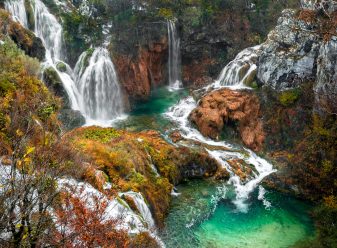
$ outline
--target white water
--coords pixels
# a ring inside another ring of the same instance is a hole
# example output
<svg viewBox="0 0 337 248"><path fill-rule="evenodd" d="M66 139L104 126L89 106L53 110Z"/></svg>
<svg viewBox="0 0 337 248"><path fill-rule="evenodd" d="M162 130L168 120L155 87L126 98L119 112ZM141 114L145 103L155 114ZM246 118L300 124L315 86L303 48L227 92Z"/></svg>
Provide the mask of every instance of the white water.
<svg viewBox="0 0 337 248"><path fill-rule="evenodd" d="M41 0L31 1L34 14L35 22L35 33L42 41L46 49L46 60L43 65L44 68L51 67L57 72L69 97L71 103L72 109L79 110L86 119L87 125L96 124L94 125L110 126L112 121L123 117L124 108L123 107L123 95L120 88L116 72L107 49L103 47L99 47L95 48L90 58L87 52L81 54L74 70L61 60L64 59L63 48L63 37L62 39L63 28L56 18L50 13L48 9ZM16 1L5 1L6 9L22 23L27 27L27 20L24 0ZM62 72L57 69L57 64L63 62L67 68L66 72ZM88 67L84 62L86 58L88 61Z"/></svg>
<svg viewBox="0 0 337 248"><path fill-rule="evenodd" d="M155 223L150 210L145 201L143 197L140 193L132 192L134 191L128 191L130 192L121 193L118 195L122 196L124 195L132 198L141 216L146 223L149 230L150 229L151 230L155 228Z"/></svg>
<svg viewBox="0 0 337 248"><path fill-rule="evenodd" d="M168 29L168 34L169 56L168 66L169 74L169 89L172 90L177 90L181 88L182 87L181 72L181 66L180 45L180 39L177 32L175 22L170 20L169 19L167 23Z"/></svg>
<svg viewBox="0 0 337 248"><path fill-rule="evenodd" d="M224 149L234 149L231 144L221 141L214 141L205 137L197 130L190 125L188 117L191 112L197 105L193 97L190 96L184 99L183 99L176 105L170 108L168 112L164 114L175 123L177 124L183 137L187 139L192 140L216 147L222 147L223 149L207 150L211 157L215 159L225 168L230 172L230 179L227 183L233 186L236 196L232 202L236 205L238 211L245 212L249 211L249 205L247 201L251 194L265 177L274 172L273 166L264 159L258 156L253 152L247 149L243 149L240 151L235 152L231 151L225 151ZM257 173L250 177L248 181L245 182L241 181L239 176L235 174L231 167L227 162L228 159L242 159L248 164L250 164L254 166Z"/></svg>
<svg viewBox="0 0 337 248"><path fill-rule="evenodd" d="M26 10L25 11L24 1L26 0L14 0L12 1L8 1L4 2L4 6L7 11L11 13L14 20L18 22L26 28L28 28L28 24Z"/></svg>
<svg viewBox="0 0 337 248"><path fill-rule="evenodd" d="M76 85L81 96L79 100L79 108L88 120L105 121L112 120L122 115L124 111L122 93L118 82L117 75L109 54L108 50L102 47L97 47L89 59L88 66L84 69L83 60L86 53L81 56L75 68L77 75Z"/></svg>
<svg viewBox="0 0 337 248"><path fill-rule="evenodd" d="M214 84L215 87L228 86L235 86L235 88L244 87L251 82L254 78L257 70L257 66L256 64L261 51L261 45L245 49L238 54L234 60L229 63L225 66L216 82Z"/></svg>

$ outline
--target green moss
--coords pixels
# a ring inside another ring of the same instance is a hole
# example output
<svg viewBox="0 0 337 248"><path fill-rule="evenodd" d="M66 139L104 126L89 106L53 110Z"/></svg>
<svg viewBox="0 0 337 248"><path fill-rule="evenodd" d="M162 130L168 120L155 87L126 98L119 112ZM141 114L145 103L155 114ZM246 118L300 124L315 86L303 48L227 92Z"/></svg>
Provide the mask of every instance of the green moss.
<svg viewBox="0 0 337 248"><path fill-rule="evenodd" d="M116 130L112 128L102 128L98 129L91 129L85 130L84 135L83 133L83 138L87 139L94 140L104 143L107 143L113 139L116 138L120 137L121 133Z"/></svg>
<svg viewBox="0 0 337 248"><path fill-rule="evenodd" d="M55 114L56 109L54 105L50 105L42 108L38 111L38 116L43 120L47 120L54 112Z"/></svg>
<svg viewBox="0 0 337 248"><path fill-rule="evenodd" d="M300 90L298 89L294 89L292 90L288 90L281 92L280 96L279 97L279 101L283 106L287 107L291 105L297 101L300 95Z"/></svg>
<svg viewBox="0 0 337 248"><path fill-rule="evenodd" d="M56 66L59 71L61 72L65 72L67 70L66 65L62 62L57 63L57 66Z"/></svg>

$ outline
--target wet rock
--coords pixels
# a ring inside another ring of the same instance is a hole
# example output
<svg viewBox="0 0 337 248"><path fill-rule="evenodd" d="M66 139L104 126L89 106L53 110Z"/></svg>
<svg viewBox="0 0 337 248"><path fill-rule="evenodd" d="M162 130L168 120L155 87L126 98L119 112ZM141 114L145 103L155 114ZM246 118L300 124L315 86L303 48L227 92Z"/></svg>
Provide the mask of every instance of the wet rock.
<svg viewBox="0 0 337 248"><path fill-rule="evenodd" d="M199 105L195 110L193 110L189 118L197 127L203 135L214 139L218 139L222 131L230 121L237 124L237 130L239 133L244 144L248 147L256 151L261 149L265 138L261 117L259 100L251 91L235 91L227 89L222 89L220 90L214 91L206 95L200 100Z"/></svg>
<svg viewBox="0 0 337 248"><path fill-rule="evenodd" d="M42 77L44 82L49 89L50 90L57 96L63 99L63 108L68 109L70 109L71 108L70 103L70 101L67 93L63 86L63 84L57 72L54 68L50 67L47 67L43 72L43 77Z"/></svg>
<svg viewBox="0 0 337 248"><path fill-rule="evenodd" d="M71 130L75 128L83 126L85 123L85 119L82 114L78 111L70 109L62 109L58 117L61 122L63 123L63 128L66 130Z"/></svg>
<svg viewBox="0 0 337 248"><path fill-rule="evenodd" d="M171 133L170 136L171 140L175 143L179 142L179 141L183 140L183 138L180 132L179 131L175 131Z"/></svg>

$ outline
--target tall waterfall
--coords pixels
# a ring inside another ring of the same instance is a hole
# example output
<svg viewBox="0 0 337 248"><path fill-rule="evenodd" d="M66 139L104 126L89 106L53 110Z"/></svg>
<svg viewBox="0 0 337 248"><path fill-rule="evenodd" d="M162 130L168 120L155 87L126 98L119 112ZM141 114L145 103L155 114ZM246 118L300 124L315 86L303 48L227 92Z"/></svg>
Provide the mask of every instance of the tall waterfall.
<svg viewBox="0 0 337 248"><path fill-rule="evenodd" d="M167 22L168 30L168 34L169 56L168 66L169 76L169 88L172 90L176 90L182 87L181 72L181 66L180 45L180 39L177 32L175 22L170 20Z"/></svg>
<svg viewBox="0 0 337 248"><path fill-rule="evenodd" d="M76 84L80 94L82 96L79 102L79 107L85 114L86 117L93 120L104 121L110 120L122 115L124 109L123 104L122 93L118 81L117 75L113 64L110 58L108 50L102 47L98 47L94 51L89 60L88 66L85 69L83 61L89 54L85 53L82 54L75 68L77 76Z"/></svg>
<svg viewBox="0 0 337 248"><path fill-rule="evenodd" d="M86 52L82 53L78 61L74 71L67 64L62 61L64 57L62 36L63 30L62 25L58 22L57 18L50 13L48 9L41 0L30 0L34 14L35 28L34 32L42 41L46 49L46 60L43 67L51 67L57 72L70 99L73 110L79 110L86 119L87 123L102 125L110 125L112 120L122 115L123 111L123 96L118 81L116 71L108 53L107 49L100 47L96 48L91 56ZM24 0L5 1L5 8L22 24L26 27L28 26ZM60 61L66 65L66 72L62 72L57 69L57 65ZM84 59L89 59L88 67L84 62Z"/></svg>
<svg viewBox="0 0 337 248"><path fill-rule="evenodd" d="M256 74L257 67L256 65L259 55L261 51L261 45L245 49L238 54L235 59L225 66L216 82L217 86L244 86L249 83L253 80Z"/></svg>

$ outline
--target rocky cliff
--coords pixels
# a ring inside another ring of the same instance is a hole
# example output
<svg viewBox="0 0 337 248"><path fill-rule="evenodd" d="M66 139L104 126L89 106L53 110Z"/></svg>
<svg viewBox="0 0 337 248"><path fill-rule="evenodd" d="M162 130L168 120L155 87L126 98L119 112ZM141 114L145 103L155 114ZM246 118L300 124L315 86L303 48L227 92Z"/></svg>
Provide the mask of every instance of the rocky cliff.
<svg viewBox="0 0 337 248"><path fill-rule="evenodd" d="M285 10L280 18L276 27L268 36L267 41L263 44L261 54L258 61L257 80L261 85L268 86L280 91L291 88L295 88L307 81L315 81L314 87L316 103L314 108L321 113L337 113L336 97L337 93L337 73L336 69L337 39L337 14L334 7L336 3L333 1L314 1L302 1L303 7L300 11L290 10Z"/></svg>

